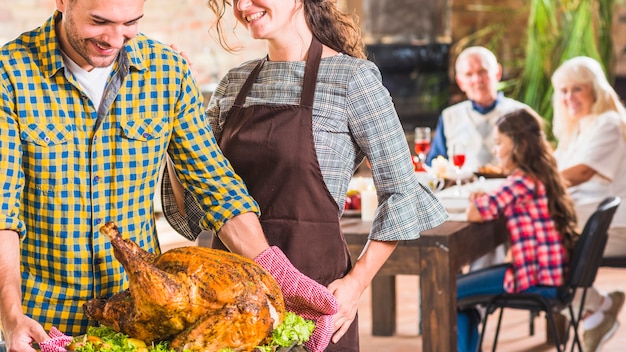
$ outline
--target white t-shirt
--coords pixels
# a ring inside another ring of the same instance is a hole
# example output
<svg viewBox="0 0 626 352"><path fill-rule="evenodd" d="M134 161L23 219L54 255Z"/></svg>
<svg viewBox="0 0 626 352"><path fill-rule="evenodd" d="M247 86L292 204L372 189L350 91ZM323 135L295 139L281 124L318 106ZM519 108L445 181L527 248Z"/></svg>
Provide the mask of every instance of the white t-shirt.
<svg viewBox="0 0 626 352"><path fill-rule="evenodd" d="M93 103L97 110L99 107L107 81L112 69L114 62L110 65L106 67L96 67L89 71L84 70L64 53L63 52L64 61L68 70L73 73L76 79L85 93Z"/></svg>
<svg viewBox="0 0 626 352"><path fill-rule="evenodd" d="M626 142L623 135L620 117L615 111L602 113L593 124L584 125L585 121L581 121L580 132L572 141L567 148L558 146L555 152L559 170L563 170L579 164L584 164L597 171L588 182L567 189L574 201L578 218L578 223L581 229L602 200L610 196L621 196L622 202L626 202ZM610 227L626 227L626 204L622 204L617 210Z"/></svg>

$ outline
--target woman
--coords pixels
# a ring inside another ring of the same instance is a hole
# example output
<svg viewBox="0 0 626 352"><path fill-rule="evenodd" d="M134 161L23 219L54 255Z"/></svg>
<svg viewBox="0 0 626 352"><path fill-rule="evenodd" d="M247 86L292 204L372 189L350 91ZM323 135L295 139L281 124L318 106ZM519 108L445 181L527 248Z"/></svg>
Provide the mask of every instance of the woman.
<svg viewBox="0 0 626 352"><path fill-rule="evenodd" d="M360 297L374 276L396 247L397 241L415 239L421 231L435 227L444 221L447 215L432 193L418 183L414 173L408 145L388 91L383 87L377 66L365 59L364 48L358 28L351 18L338 11L334 1L322 0L241 0L233 2L234 17L249 30L251 37L266 41L268 53L265 58L251 61L231 70L220 82L209 103L207 112L220 147L261 207L261 223L271 245L278 246L299 270L328 288L339 302L339 311L334 317L333 338L328 351L358 351L357 309ZM370 162L379 202L368 243L352 268L346 242L341 234L339 219L342 214L349 181L365 156ZM210 0L209 5L216 15L220 42L225 43L221 26L228 0ZM315 351L324 350L329 343L319 340L306 346ZM219 239L214 238L213 247L224 248Z"/></svg>
<svg viewBox="0 0 626 352"><path fill-rule="evenodd" d="M559 142L555 154L561 172L568 184L568 190L575 204L579 227L583 227L592 213L603 199L609 196L619 196L626 200L626 110L621 103L619 97L607 80L601 65L594 59L587 57L575 57L563 63L552 76L552 83L555 92L554 101L553 131ZM593 288L588 292L584 307L583 320L584 331L583 336L585 351L597 351L602 343L610 338L617 328L617 316L624 303L624 292L616 291L609 294L601 293ZM621 250L623 254L626 249L626 207L618 207L609 231L609 240L606 253L616 249Z"/></svg>
<svg viewBox="0 0 626 352"><path fill-rule="evenodd" d="M508 176L498 188L487 193L472 193L467 213L468 220L478 222L505 217L510 236L512 264L494 266L460 276L457 285L457 299L480 295L500 294L506 292L531 292L555 299L558 287L564 284L569 255L574 246L577 237L575 212L562 178L557 169L555 159L542 131L539 117L532 110L521 109L500 117L494 127L494 153L502 169ZM458 312L458 351L477 351L479 316L475 309Z"/></svg>

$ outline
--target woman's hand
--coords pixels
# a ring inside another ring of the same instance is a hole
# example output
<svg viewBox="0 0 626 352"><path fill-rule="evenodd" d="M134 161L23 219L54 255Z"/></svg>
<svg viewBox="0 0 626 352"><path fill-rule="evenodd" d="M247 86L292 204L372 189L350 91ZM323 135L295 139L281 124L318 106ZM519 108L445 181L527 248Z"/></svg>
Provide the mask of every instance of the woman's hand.
<svg viewBox="0 0 626 352"><path fill-rule="evenodd" d="M397 241L383 241L369 240L364 247L363 251L359 257L351 271L343 278L333 281L328 287L329 291L333 294L339 305L339 309L337 313L334 317L334 326L335 332L331 341L334 343L338 342L348 330L356 316L360 299L366 288L370 285L373 278L395 249L398 243Z"/></svg>
<svg viewBox="0 0 626 352"><path fill-rule="evenodd" d="M339 304L339 311L334 317L334 334L331 341L334 343L338 342L348 330L356 316L361 296L365 289L361 287L358 281L349 275L334 281L327 287L335 297Z"/></svg>
<svg viewBox="0 0 626 352"><path fill-rule="evenodd" d="M182 51L176 44L170 44L170 47L181 55L187 62L188 63L193 76L196 77L198 76L197 73L194 69L193 64L186 52Z"/></svg>
<svg viewBox="0 0 626 352"><path fill-rule="evenodd" d="M584 164L578 164L571 167L561 171L562 176L566 181L568 187L573 187L588 181L597 173L594 169Z"/></svg>

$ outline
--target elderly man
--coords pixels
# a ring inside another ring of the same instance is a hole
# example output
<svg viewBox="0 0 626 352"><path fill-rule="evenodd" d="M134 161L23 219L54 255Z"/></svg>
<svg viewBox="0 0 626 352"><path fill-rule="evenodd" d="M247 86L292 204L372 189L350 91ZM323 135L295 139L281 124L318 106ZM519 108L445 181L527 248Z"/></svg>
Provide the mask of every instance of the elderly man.
<svg viewBox="0 0 626 352"><path fill-rule="evenodd" d="M492 128L496 120L503 115L517 109L528 106L505 96L497 91L497 87L502 75L502 68L493 53L484 47L475 46L464 49L457 58L455 65L455 78L459 87L469 99L444 109L439 119L431 149L425 162L430 165L433 158L441 155L448 158L448 152L454 144L464 144L466 158L464 167L474 170L487 164L495 164L494 156L491 151L493 144L491 136Z"/></svg>
<svg viewBox="0 0 626 352"><path fill-rule="evenodd" d="M446 157L453 145L463 145L466 157L464 167L474 171L487 164L496 164L495 157L492 153L493 146L492 133L493 126L499 117L520 108L530 108L525 104L509 98L498 92L497 87L502 75L502 68L493 53L484 47L475 46L464 49L457 58L455 65L456 74L455 78L459 87L469 99L444 109L440 117L426 162L429 166L431 161L439 155ZM502 245L470 264L471 271L503 262L506 254L506 247Z"/></svg>

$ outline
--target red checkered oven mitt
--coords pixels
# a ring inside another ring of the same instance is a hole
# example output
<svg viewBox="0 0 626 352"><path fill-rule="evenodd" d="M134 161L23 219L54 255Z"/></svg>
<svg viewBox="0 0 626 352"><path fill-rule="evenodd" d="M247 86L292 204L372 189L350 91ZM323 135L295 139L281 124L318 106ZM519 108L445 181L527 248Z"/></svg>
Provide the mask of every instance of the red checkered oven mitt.
<svg viewBox="0 0 626 352"><path fill-rule="evenodd" d="M333 316L338 310L338 302L328 289L308 277L295 268L281 250L277 246L272 246L253 259L271 274L278 283L284 296L286 309L299 315L306 319L313 320L316 325L315 329L310 339L305 345L310 352L316 352L323 351L328 345L333 334Z"/></svg>
<svg viewBox="0 0 626 352"><path fill-rule="evenodd" d="M56 328L52 327L49 334L50 339L43 342L39 343L39 345L41 352L66 352L65 346L72 341L72 337L66 335L62 333Z"/></svg>

